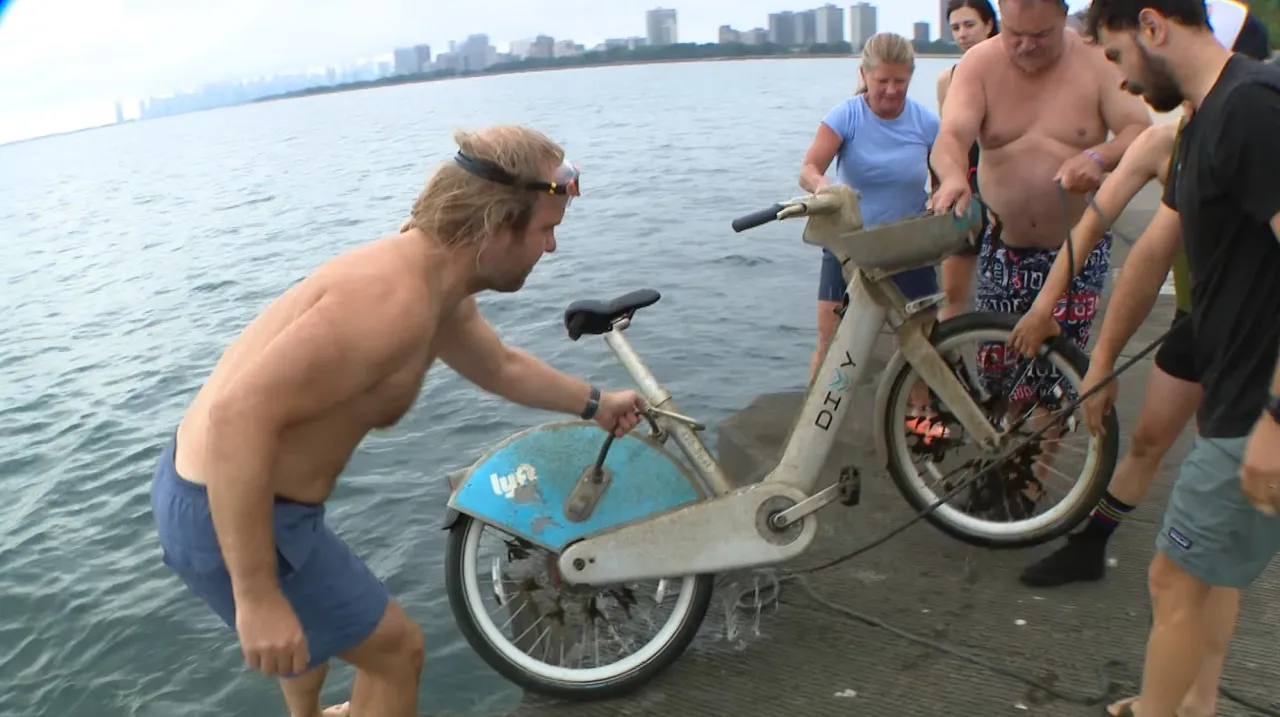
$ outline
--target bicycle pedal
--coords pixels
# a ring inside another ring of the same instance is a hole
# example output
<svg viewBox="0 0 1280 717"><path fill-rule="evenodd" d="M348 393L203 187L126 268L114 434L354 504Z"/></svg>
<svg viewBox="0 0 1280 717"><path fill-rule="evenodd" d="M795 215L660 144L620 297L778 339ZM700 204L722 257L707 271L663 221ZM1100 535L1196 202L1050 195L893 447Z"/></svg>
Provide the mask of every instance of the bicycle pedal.
<svg viewBox="0 0 1280 717"><path fill-rule="evenodd" d="M855 466L846 466L841 468L838 483L839 502L846 506L857 506L860 502L860 473Z"/></svg>

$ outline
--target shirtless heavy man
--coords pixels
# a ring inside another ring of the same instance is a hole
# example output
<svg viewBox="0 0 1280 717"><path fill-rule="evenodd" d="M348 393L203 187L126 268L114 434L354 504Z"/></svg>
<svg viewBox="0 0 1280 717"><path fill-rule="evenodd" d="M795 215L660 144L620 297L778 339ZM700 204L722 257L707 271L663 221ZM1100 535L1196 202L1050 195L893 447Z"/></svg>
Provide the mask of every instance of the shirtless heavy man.
<svg viewBox="0 0 1280 717"><path fill-rule="evenodd" d="M506 346L478 312L474 295L482 291L517 292L543 254L556 249L555 231L578 188L576 169L564 161L564 151L541 133L521 127L506 126L455 135L461 152L430 179L399 234L374 241L333 259L275 301L230 345L189 408L161 456L151 492L164 561L237 634L248 666L279 678L291 717L319 717L319 697L330 659L336 656L357 668L349 710L358 717L410 717L416 714L424 647L420 629L388 595L386 587L324 522L325 503L353 452L371 429L393 426L414 405L430 365L438 358L482 389L524 405L591 418L621 434L635 427L643 402L634 391L605 393L555 370L522 351ZM322 713L345 716L347 704Z"/></svg>
<svg viewBox="0 0 1280 717"><path fill-rule="evenodd" d="M1190 289L1185 253L1179 251L1172 268L1177 307L1172 331L1157 350L1142 406L1126 452L1107 489L1082 530L1068 536L1065 546L1024 570L1020 580L1031 586L1044 587L1102 579L1106 573L1106 544L1124 517L1144 498L1164 457L1193 416L1201 400L1200 374L1195 363L1196 342L1189 319ZM1071 233L1077 267L1069 269L1069 252L1061 252L1036 301L1014 330L1013 347L1031 356L1047 338L1060 332L1058 320L1060 298L1067 289L1069 278L1093 249L1108 226L1153 178L1166 187L1176 157L1174 137L1195 111L1192 103L1184 103L1182 125L1158 124L1147 129L1132 144L1114 172L1108 176L1095 196L1096 211L1087 211ZM1209 0L1205 2L1215 38L1224 46L1260 61L1270 58L1269 38L1264 24L1246 8L1231 0ZM1128 91L1140 94L1147 89L1127 82Z"/></svg>
<svg viewBox="0 0 1280 717"><path fill-rule="evenodd" d="M1002 33L966 52L957 67L942 116L940 133L930 158L940 183L931 203L934 213L966 211L972 194L967 177L969 149L976 139L981 149L977 180L990 213L990 223L974 256L949 257L943 273L949 315L959 311L969 292L976 260L978 281L975 302L977 310L1024 313L1031 307L1070 228L1080 218L1086 205L1083 194L1099 187L1103 173L1113 170L1131 142L1152 122L1143 101L1120 88L1123 78L1098 49L1089 45L1075 32L1066 29L1068 9L1064 0L1000 0ZM1087 341L1109 264L1109 236L1092 252L1081 275L1073 279L1073 310L1065 331L1082 347ZM984 381L991 390L1002 381L1004 359L995 355L983 358ZM1042 394L1056 377L1050 375L1040 389ZM1063 188L1067 192L1064 224Z"/></svg>

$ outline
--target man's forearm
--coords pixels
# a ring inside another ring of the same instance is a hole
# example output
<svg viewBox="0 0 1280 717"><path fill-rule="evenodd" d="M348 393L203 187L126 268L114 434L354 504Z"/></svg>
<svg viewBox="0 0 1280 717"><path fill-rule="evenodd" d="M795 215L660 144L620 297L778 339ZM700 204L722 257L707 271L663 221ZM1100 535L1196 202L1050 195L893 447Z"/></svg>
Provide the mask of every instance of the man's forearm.
<svg viewBox="0 0 1280 717"><path fill-rule="evenodd" d="M1105 172L1114 171L1123 157L1125 152L1136 138L1145 130L1148 126L1135 124L1125 128L1114 136L1111 140L1095 146L1090 150L1100 158Z"/></svg>
<svg viewBox="0 0 1280 717"><path fill-rule="evenodd" d="M511 401L525 406L574 415L580 415L590 399L590 385L579 379L560 372L528 353L517 348L507 347L499 378L494 384L493 392Z"/></svg>
<svg viewBox="0 0 1280 717"><path fill-rule="evenodd" d="M1171 266L1171 261L1160 262L1149 256L1149 252L1133 251L1127 258L1109 302L1097 344L1091 354L1091 361L1113 365L1126 344L1149 315Z"/></svg>
<svg viewBox="0 0 1280 717"><path fill-rule="evenodd" d="M951 134L944 133L939 135L930 154L929 161L937 176L939 183L966 179L968 171L968 149L964 146Z"/></svg>
<svg viewBox="0 0 1280 717"><path fill-rule="evenodd" d="M251 421L235 413L215 407L210 413L210 425L207 435L207 473L200 477L205 481L212 522L231 580L235 600L239 601L279 590L273 527L274 492L272 488L271 473L274 460L274 438L267 431L255 430Z"/></svg>
<svg viewBox="0 0 1280 717"><path fill-rule="evenodd" d="M1082 270L1092 252L1100 240L1103 230L1100 219L1094 211L1088 209L1066 239L1070 246L1065 245L1059 252L1040 292L1033 304L1032 311L1052 313L1058 302L1069 289L1071 280L1075 276ZM1070 263L1074 258L1074 266Z"/></svg>

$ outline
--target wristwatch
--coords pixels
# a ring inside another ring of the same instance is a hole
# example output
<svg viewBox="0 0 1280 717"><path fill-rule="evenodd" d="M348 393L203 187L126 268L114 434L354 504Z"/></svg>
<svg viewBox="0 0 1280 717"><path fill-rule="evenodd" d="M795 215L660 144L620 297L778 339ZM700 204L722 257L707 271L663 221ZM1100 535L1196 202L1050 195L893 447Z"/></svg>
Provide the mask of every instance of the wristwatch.
<svg viewBox="0 0 1280 717"><path fill-rule="evenodd" d="M1265 406L1265 413L1270 416L1273 421L1280 423L1280 395L1275 394L1271 394Z"/></svg>
<svg viewBox="0 0 1280 717"><path fill-rule="evenodd" d="M599 407L599 403L601 395L600 390L594 386L590 386L590 395L586 406L580 416L583 420L588 420L594 417Z"/></svg>

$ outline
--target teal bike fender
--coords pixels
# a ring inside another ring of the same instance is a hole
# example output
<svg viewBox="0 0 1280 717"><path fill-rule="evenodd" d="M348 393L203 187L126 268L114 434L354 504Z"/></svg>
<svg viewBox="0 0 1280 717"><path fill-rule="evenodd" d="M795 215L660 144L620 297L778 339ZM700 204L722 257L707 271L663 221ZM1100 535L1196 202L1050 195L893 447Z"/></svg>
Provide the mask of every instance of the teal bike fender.
<svg viewBox="0 0 1280 717"><path fill-rule="evenodd" d="M634 432L614 440L604 462L611 481L588 517L579 523L568 519L565 514L566 501L583 474L592 467L608 434L596 423L581 421L547 423L514 434L487 452L470 467L451 477L452 490L445 522L446 529L454 525L458 512L556 553L575 541L703 499L705 495L698 481L656 439Z"/></svg>

